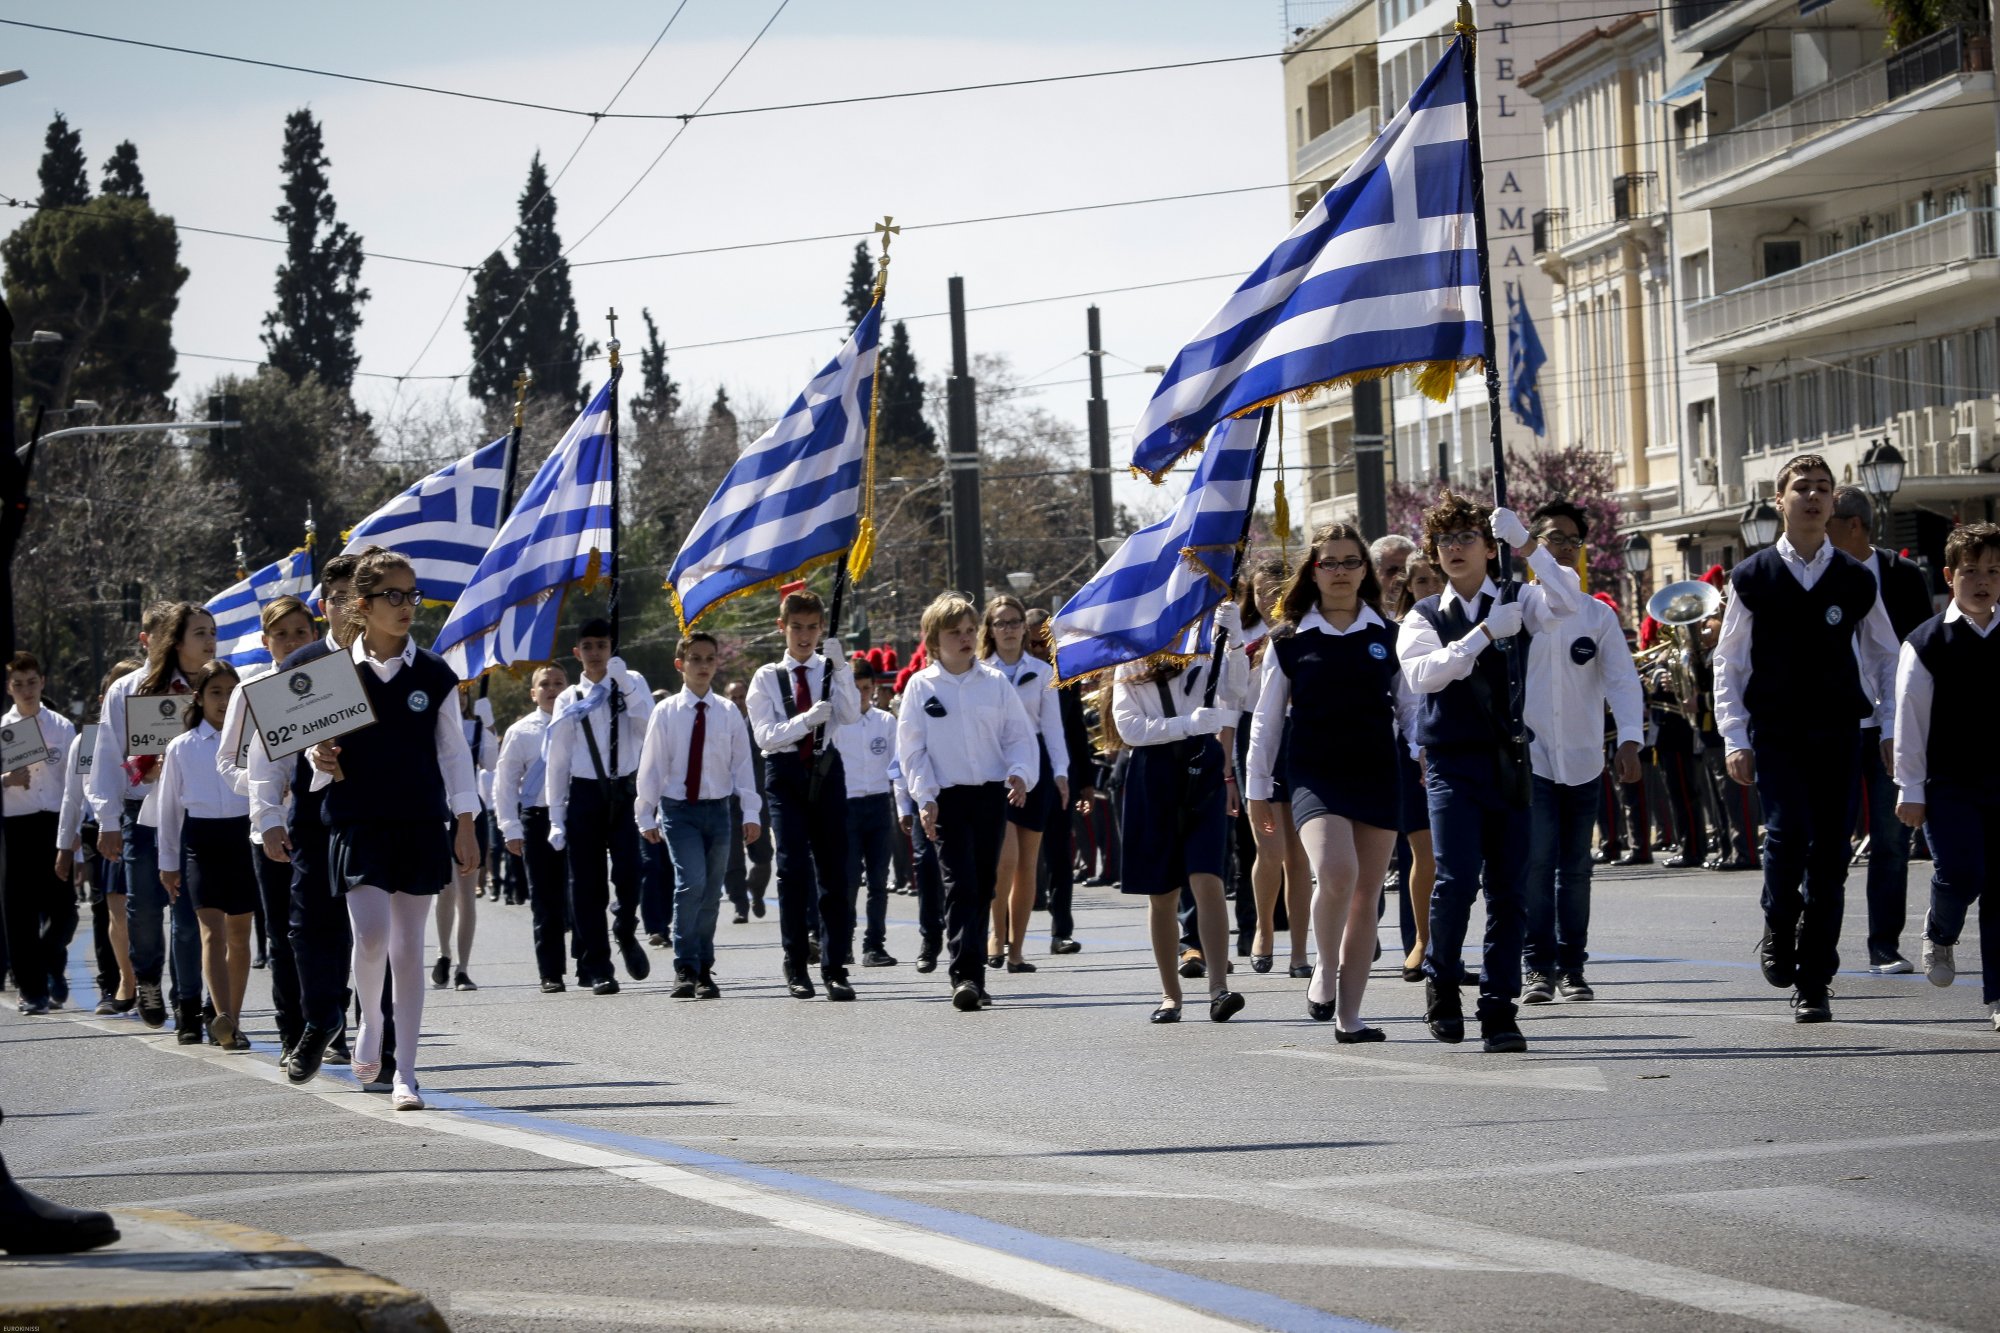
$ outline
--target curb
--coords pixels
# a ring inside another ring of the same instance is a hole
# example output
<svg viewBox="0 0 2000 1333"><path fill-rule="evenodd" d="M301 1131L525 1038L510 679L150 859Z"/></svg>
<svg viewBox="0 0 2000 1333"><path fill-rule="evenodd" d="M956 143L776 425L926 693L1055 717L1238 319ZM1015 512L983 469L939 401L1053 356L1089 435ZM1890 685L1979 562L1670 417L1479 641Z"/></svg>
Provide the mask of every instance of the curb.
<svg viewBox="0 0 2000 1333"><path fill-rule="evenodd" d="M46 1333L238 1333L281 1328L291 1333L450 1333L445 1320L423 1295L279 1235L166 1210L112 1209L124 1237L108 1247L69 1255L15 1257L0 1260L0 1325Z"/></svg>

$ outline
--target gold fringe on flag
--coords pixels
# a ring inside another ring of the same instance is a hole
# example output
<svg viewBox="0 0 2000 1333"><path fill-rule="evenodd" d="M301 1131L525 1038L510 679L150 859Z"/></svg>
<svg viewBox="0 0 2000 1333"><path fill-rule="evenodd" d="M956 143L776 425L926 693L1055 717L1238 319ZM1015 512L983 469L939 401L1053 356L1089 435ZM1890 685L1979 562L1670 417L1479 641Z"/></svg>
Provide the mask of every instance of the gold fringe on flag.
<svg viewBox="0 0 2000 1333"><path fill-rule="evenodd" d="M1400 372L1412 372L1414 386L1421 394L1437 403L1449 399L1458 378L1467 371L1484 370L1484 360L1481 356L1455 360L1419 362L1358 371L1267 397L1231 413L1232 417L1245 417L1265 407L1285 402L1303 405L1327 392L1343 388L1350 388L1359 383L1386 378Z"/></svg>
<svg viewBox="0 0 2000 1333"><path fill-rule="evenodd" d="M816 556L790 570L768 577L719 597L692 620L687 619L677 590L670 580L661 586L668 593L681 633L686 634L716 610L731 601L776 589L784 584L804 578L823 567L846 557L849 552L837 550Z"/></svg>

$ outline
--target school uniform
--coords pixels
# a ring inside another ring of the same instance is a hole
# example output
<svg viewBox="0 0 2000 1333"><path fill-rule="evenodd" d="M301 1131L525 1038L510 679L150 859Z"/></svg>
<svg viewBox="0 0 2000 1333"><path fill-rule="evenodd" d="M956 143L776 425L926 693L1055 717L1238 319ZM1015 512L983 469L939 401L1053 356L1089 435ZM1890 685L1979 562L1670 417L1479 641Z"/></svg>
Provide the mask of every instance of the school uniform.
<svg viewBox="0 0 2000 1333"><path fill-rule="evenodd" d="M475 702L475 716L461 720L475 768L475 786L480 808L475 818L475 836L477 844L483 853L489 842L492 829L492 780L498 757L499 739L490 721L491 703L482 699ZM500 881L498 865L489 864L489 879L491 896L498 898Z"/></svg>
<svg viewBox="0 0 2000 1333"><path fill-rule="evenodd" d="M1113 721L1129 755L1118 797L1121 826L1122 893L1148 895L1182 891L1196 874L1221 877L1226 871L1228 825L1224 787L1224 756L1218 735L1190 733L1188 715L1205 705L1212 658L1201 657L1171 677L1140 680L1137 668L1123 668L1113 685ZM1214 706L1225 714L1224 729L1236 723L1245 691L1248 664L1241 654L1227 653Z"/></svg>
<svg viewBox="0 0 2000 1333"><path fill-rule="evenodd" d="M1239 956L1249 956L1258 922L1258 908L1255 897L1254 873L1257 851L1255 831L1251 824L1247 784L1237 817L1230 822L1228 875L1224 891L1233 901L1236 932L1236 951ZM1254 718L1262 696L1263 671L1271 641L1267 626L1259 626L1256 637L1241 645L1248 666L1244 708L1245 717ZM1200 949L1198 917L1191 889L1183 889L1179 913L1183 948ZM1235 727L1233 736L1235 769L1242 784L1248 781L1251 725ZM1281 728L1280 743L1281 756L1275 767L1282 769L1285 733ZM1274 792L1282 783L1282 773L1274 773L1272 781ZM1282 799L1289 803L1289 791Z"/></svg>
<svg viewBox="0 0 2000 1333"><path fill-rule="evenodd" d="M1757 832L1761 822L1754 786L1739 785L1728 777L1726 763L1727 750L1716 724L1713 705L1715 674L1711 651L1697 649L1693 674L1705 707L1699 728L1704 795L1713 834L1713 852L1707 865L1714 869L1753 869L1759 866Z"/></svg>
<svg viewBox="0 0 2000 1333"><path fill-rule="evenodd" d="M265 925L264 947L270 977L274 1019L282 1048L294 1044L305 1023L298 967L291 936L293 867L263 855L261 833L250 810L252 752L264 749L251 727L243 686L277 671L273 664L262 664L246 670L230 697L215 753L216 770L234 792L244 797L249 848L248 859L255 880L261 917Z"/></svg>
<svg viewBox="0 0 2000 1333"><path fill-rule="evenodd" d="M762 917L766 891L772 871L772 838L768 829L756 842L747 846L739 839L732 843L726 881L727 895L738 917L747 918L754 902L758 915ZM742 724L750 749L754 783L761 803L766 795L766 776L764 755L756 743L747 713L742 713ZM737 822L742 822L740 809Z"/></svg>
<svg viewBox="0 0 2000 1333"><path fill-rule="evenodd" d="M1797 983L1802 996L1819 999L1836 970L1854 811L1860 728L1872 713L1885 736L1893 734L1894 676L1898 647L1874 578L1862 564L1825 541L1809 560L1784 537L1736 566L1717 650L1717 720L1728 751L1750 751L1765 815L1763 907L1768 931L1764 950L1767 979L1778 985Z"/></svg>
<svg viewBox="0 0 2000 1333"><path fill-rule="evenodd" d="M834 737L845 775L848 861L847 880L851 896L866 888L863 954L885 950L888 873L897 828L889 769L896 743L897 717L881 709L867 706L858 722L835 730Z"/></svg>
<svg viewBox="0 0 2000 1333"><path fill-rule="evenodd" d="M160 866L182 874L182 891L192 899L195 910L214 910L231 916L250 914L257 903L258 885L248 853L249 807L247 795L239 794L218 769L217 758L223 734L204 719L170 743L162 760L157 794L159 826L158 843Z"/></svg>
<svg viewBox="0 0 2000 1333"><path fill-rule="evenodd" d="M780 914L780 929L787 979L796 983L806 978L809 940L808 903L818 905L822 975L843 977L852 955L854 901L847 885L845 771L832 734L860 720L862 707L850 664L842 653L833 662L815 652L802 663L789 655L757 669L747 690L746 702L756 741L764 755ZM800 717L824 696L832 701L831 717L823 732L808 728ZM814 800L816 769L819 774L818 800Z"/></svg>
<svg viewBox="0 0 2000 1333"><path fill-rule="evenodd" d="M714 936L731 843L742 839L744 824L764 822L750 763L750 745L740 725L736 705L717 692L698 694L686 687L655 705L648 721L636 783L635 812L638 831L660 830L674 872L673 945L676 974L684 979L707 978L715 962Z"/></svg>
<svg viewBox="0 0 2000 1333"><path fill-rule="evenodd" d="M38 728L44 756L18 772L26 775L27 787L10 786L4 789L4 884L0 884L0 913L4 913L8 949L23 1010L37 1009L51 1001L67 1002L67 951L78 921L73 888L54 873L54 853L59 844L67 758L77 734L74 726L63 716L44 706L32 717L24 717L16 705L0 716L0 730L18 733L20 728Z"/></svg>
<svg viewBox="0 0 2000 1333"><path fill-rule="evenodd" d="M1592 869L1590 845L1606 763L1604 717L1608 706L1615 725L1614 747L1643 740L1644 713L1641 683L1615 611L1592 597L1581 601L1577 611L1558 632L1533 636L1528 648L1523 718L1528 730L1533 790L1528 862L1522 888L1525 923L1524 968L1545 979L1582 978L1587 951Z"/></svg>
<svg viewBox="0 0 2000 1333"><path fill-rule="evenodd" d="M1080 820L1073 810L1092 784L1096 763L1090 744L1079 687L1073 684L1055 689L1062 718L1062 731L1067 752L1066 772L1070 780L1069 802L1053 814L1045 831L1042 852L1043 869L1047 876L1046 897L1052 941L1071 940L1074 935L1073 894L1076 875L1075 832Z"/></svg>
<svg viewBox="0 0 2000 1333"><path fill-rule="evenodd" d="M1902 961L1901 936L1907 920L1908 867L1913 831L1894 815L1898 784L1882 758L1879 730L1864 724L1857 753L1859 764L1858 780L1864 830L1868 839L1868 861L1865 881L1868 931L1866 942L1870 967L1893 965ZM1890 550L1874 548L1863 566L1875 576L1890 623L1899 645L1933 616L1927 579L1920 566Z"/></svg>
<svg viewBox="0 0 2000 1333"><path fill-rule="evenodd" d="M1990 726L1994 682L2000 681L2000 616L1982 630L1954 604L1922 625L1901 645L1896 682L1894 767L1902 801L1925 805L1925 836L1933 856L1931 899L1924 937L1936 945L1951 946L1958 942L1970 905L1980 904L1982 999L1989 1008L2000 1002L2000 768L1996 768Z"/></svg>
<svg viewBox="0 0 2000 1333"><path fill-rule="evenodd" d="M93 949L97 969L95 979L103 1004L114 998L122 979L117 953L110 934L110 897L124 895L123 881L116 862L105 860L96 849L98 830L86 790L89 770L94 758L94 735L84 726L70 743L65 763L63 799L58 819L57 849L70 851L84 880L90 906ZM0 969L5 967L5 948L0 946ZM0 924L0 942L5 940L4 924Z"/></svg>
<svg viewBox="0 0 2000 1333"><path fill-rule="evenodd" d="M550 818L549 844L565 854L579 979L586 985L614 981L610 939L615 936L628 972L635 981L650 975L650 962L636 938L641 873L638 835L631 813L647 721L654 704L645 680L614 657L603 681L578 683L561 694L545 737L547 764L545 796ZM606 909L612 910L611 935L607 936Z"/></svg>
<svg viewBox="0 0 2000 1333"><path fill-rule="evenodd" d="M549 818L546 789L545 732L553 715L537 706L507 729L501 744L493 779L495 821L504 840L521 842L536 961L541 982L561 982L566 971L567 905L567 878L563 855L548 845Z"/></svg>
<svg viewBox="0 0 2000 1333"><path fill-rule="evenodd" d="M912 863L913 890L917 898L920 936L919 965L933 964L943 948L945 921L944 890L937 843L925 834L917 807L910 797L897 757L892 752L890 768L893 801L899 823L908 819L908 834Z"/></svg>
<svg viewBox="0 0 2000 1333"><path fill-rule="evenodd" d="M934 802L938 864L944 892L945 938L952 984L968 983L984 995L985 936L995 889L1008 805L1008 779L1019 779L1032 793L1043 758L1037 754L1037 732L1021 702L1017 685L1000 671L977 661L956 675L935 661L913 675L906 684L896 735L896 756L910 799L919 812Z"/></svg>
<svg viewBox="0 0 2000 1333"><path fill-rule="evenodd" d="M1055 779L1067 779L1069 772L1069 751L1065 735L1060 698L1052 686L1054 671L1052 665L1024 651L1018 660L1010 666L996 654L984 658L982 663L1001 673L1014 687L1035 734L1038 752L1037 778L1027 802L1021 807L1008 806L1007 822L1032 832L1045 832L1060 808Z"/></svg>

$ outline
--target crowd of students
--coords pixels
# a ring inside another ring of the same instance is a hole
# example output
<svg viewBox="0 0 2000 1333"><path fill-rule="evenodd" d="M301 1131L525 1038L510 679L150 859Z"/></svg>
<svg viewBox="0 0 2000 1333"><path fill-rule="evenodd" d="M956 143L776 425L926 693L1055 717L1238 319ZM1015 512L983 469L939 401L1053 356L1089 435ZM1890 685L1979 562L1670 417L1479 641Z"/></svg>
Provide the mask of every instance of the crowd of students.
<svg viewBox="0 0 2000 1333"><path fill-rule="evenodd" d="M1984 758L1981 702L1995 679L2000 526L1962 525L1945 546L1946 607L1933 615L1920 571L1867 546L1867 503L1809 454L1778 473L1779 541L1712 579L1726 594L1675 670L1639 668L1614 605L1583 591L1585 512L1559 499L1522 518L1448 493L1426 513L1418 540L1324 526L1295 565L1262 557L1213 616L1213 654L1131 663L1106 682L1056 683L1044 612L946 593L927 606L909 668L827 638L823 604L800 583L779 597L782 657L721 688L717 639L694 631L677 646L678 691L654 690L616 655L609 623L584 622L571 645L580 679L551 664L531 676L532 709L498 736L491 710L410 633L424 596L408 559L376 548L328 561L320 611L283 597L261 613L271 665L242 673L215 658L214 618L192 602L150 608L135 659L107 673L91 730L43 705L41 662L23 651L9 661L5 740L34 725L43 744L5 778L4 959L28 1015L64 1007L68 945L88 902L102 1012L243 1051L248 973L267 966L282 1064L297 1083L334 1061L405 1108L421 1107L418 1036L427 988L469 989L478 902L528 905L541 991L611 993L651 975L650 949L670 949L674 999L719 999L716 940L725 898L735 925L764 917L774 887L785 987L797 999L855 1000L854 966L886 969L889 896L917 898L917 973L943 970L952 1008L990 1007L989 976L1027 972L1031 913L1049 912L1051 955L1080 951L1071 907L1078 882L1143 897L1160 988L1153 1023L1181 1021L1184 980L1206 980L1211 1021L1242 1011L1235 959L1305 981L1304 1010L1346 1044L1384 1039L1365 1019L1386 901L1399 901L1401 979L1424 985L1424 1025L1439 1042L1466 1040L1465 988L1487 1051L1525 1050L1517 1005L1593 999L1586 968L1593 862L1643 863L1665 842L1676 866L1763 867L1761 970L1803 1023L1828 1021L1854 834L1868 838L1868 966L1951 984L1967 910L2000 894L2000 781ZM275 762L246 723L243 683L337 653L353 660L376 722ZM1919 965L1901 955L1911 830L1933 858ZM132 702L177 713L183 729L156 755L125 753ZM1983 1001L2000 1031L2000 927L1982 929ZM1476 972L1461 961L1479 898L1486 911Z"/></svg>

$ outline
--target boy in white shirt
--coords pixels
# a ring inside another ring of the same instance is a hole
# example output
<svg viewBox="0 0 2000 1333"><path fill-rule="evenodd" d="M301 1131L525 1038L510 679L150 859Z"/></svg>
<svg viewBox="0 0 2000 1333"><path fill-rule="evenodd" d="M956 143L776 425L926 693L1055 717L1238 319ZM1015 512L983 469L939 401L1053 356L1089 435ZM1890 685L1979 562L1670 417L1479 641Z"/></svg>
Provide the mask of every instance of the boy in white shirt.
<svg viewBox="0 0 2000 1333"><path fill-rule="evenodd" d="M848 863L848 891L850 899L857 898L865 882L866 906L862 962L863 967L894 967L898 961L886 952L886 917L889 870L896 824L890 768L895 746L896 716L870 701L876 693L877 679L874 665L859 655L852 664L858 692L864 709L860 720L834 733L846 776Z"/></svg>
<svg viewBox="0 0 2000 1333"><path fill-rule="evenodd" d="M55 875L51 849L57 848L67 760L76 729L67 719L42 705L44 672L32 653L18 652L7 663L7 689L14 703L0 719L0 731L38 730L40 755L0 780L4 786L5 879L0 888L0 903L4 903L5 927L23 1014L45 1014L67 1002L66 954L78 920L74 894L66 880Z"/></svg>

